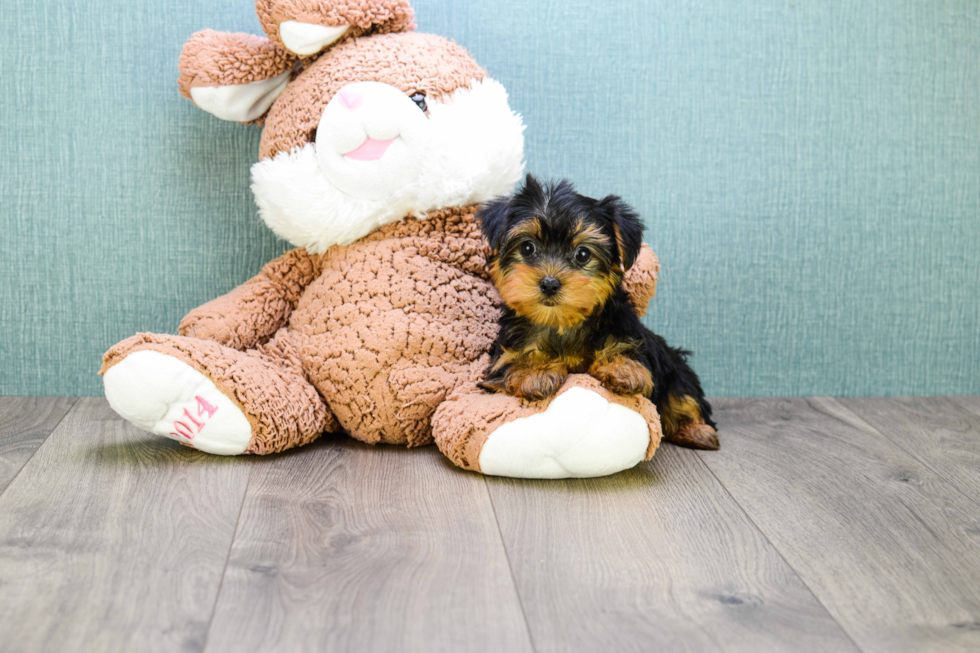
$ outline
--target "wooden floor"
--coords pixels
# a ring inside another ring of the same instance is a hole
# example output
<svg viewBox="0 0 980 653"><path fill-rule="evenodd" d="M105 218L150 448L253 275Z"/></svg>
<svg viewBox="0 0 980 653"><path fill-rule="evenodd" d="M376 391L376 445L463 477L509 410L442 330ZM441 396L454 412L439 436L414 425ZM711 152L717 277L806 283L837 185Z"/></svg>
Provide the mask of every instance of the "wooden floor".
<svg viewBox="0 0 980 653"><path fill-rule="evenodd" d="M545 482L487 478L457 470L434 449L371 448L336 436L276 457L214 458L140 432L118 419L102 399L0 398L0 651L71 651L654 651L980 651L980 397L891 399L724 399L716 402L723 449L703 454L664 446L651 463L605 479Z"/></svg>

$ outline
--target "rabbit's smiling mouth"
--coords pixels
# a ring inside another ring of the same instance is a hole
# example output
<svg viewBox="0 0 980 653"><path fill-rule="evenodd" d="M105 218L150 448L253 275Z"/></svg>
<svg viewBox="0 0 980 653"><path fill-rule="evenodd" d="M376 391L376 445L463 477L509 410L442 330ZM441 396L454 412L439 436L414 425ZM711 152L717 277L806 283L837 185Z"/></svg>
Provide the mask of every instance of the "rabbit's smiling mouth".
<svg viewBox="0 0 980 653"><path fill-rule="evenodd" d="M341 88L325 107L316 131L315 147L322 172L328 181L353 198L379 200L389 197L416 181L423 166L419 159L426 147L433 142L435 128L426 114L405 92L386 83L367 81L351 83Z"/></svg>
<svg viewBox="0 0 980 653"><path fill-rule="evenodd" d="M523 127L520 117L509 108L505 89L490 78L474 81L438 101L430 97L425 112L404 91L380 82L356 82L328 102L312 141L256 163L252 169L252 188L263 219L283 239L318 254L337 244L349 244L383 226L410 216L422 219L433 210L479 203L510 192L523 170Z"/></svg>
<svg viewBox="0 0 980 653"><path fill-rule="evenodd" d="M374 161L380 159L385 153L397 137L392 139L382 140L374 139L369 137L359 146L353 150L348 152L343 155L347 158L362 161Z"/></svg>

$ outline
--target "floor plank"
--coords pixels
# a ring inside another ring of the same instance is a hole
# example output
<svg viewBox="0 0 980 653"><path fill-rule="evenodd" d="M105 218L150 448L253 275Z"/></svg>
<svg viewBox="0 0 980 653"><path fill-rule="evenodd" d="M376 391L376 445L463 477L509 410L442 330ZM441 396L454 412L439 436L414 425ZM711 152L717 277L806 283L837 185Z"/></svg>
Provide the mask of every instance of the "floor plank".
<svg viewBox="0 0 980 653"><path fill-rule="evenodd" d="M103 399L80 399L0 498L0 637L4 651L148 651L201 650L246 487L248 470L247 460L207 456L133 429L116 416Z"/></svg>
<svg viewBox="0 0 980 653"><path fill-rule="evenodd" d="M40 397L0 397L0 495L2 493L45 439L64 417L76 400L72 398Z"/></svg>
<svg viewBox="0 0 980 653"><path fill-rule="evenodd" d="M980 416L980 395L970 395L968 396L952 397L952 400L960 406L976 415Z"/></svg>
<svg viewBox="0 0 980 653"><path fill-rule="evenodd" d="M832 401L816 399L744 399L716 401L718 420L725 435L720 454L702 458L844 628L865 651L980 651L980 512L975 504L943 481L932 470Z"/></svg>
<svg viewBox="0 0 980 653"><path fill-rule="evenodd" d="M530 641L482 477L455 469L434 447L410 450L385 446L373 447L342 438L327 438L300 450L257 461L208 639L207 652L272 651L529 651Z"/></svg>
<svg viewBox="0 0 980 653"><path fill-rule="evenodd" d="M537 653L556 651L854 651L855 646L691 450L662 447L651 462L630 471L602 479L534 482L494 478L487 480Z"/></svg>
<svg viewBox="0 0 980 653"><path fill-rule="evenodd" d="M535 482L483 478L453 469L434 448L409 451L332 439L281 456L219 459L188 450L125 426L101 400L0 398L0 651L36 651L497 650L535 650L848 651L858 643L864 651L980 651L980 397L858 400L717 400L723 450L704 454L665 447L650 464L614 477L585 481Z"/></svg>
<svg viewBox="0 0 980 653"><path fill-rule="evenodd" d="M940 477L968 497L980 503L980 416L965 409L952 398L940 397L904 397L900 398L867 398L835 400L925 465Z"/></svg>

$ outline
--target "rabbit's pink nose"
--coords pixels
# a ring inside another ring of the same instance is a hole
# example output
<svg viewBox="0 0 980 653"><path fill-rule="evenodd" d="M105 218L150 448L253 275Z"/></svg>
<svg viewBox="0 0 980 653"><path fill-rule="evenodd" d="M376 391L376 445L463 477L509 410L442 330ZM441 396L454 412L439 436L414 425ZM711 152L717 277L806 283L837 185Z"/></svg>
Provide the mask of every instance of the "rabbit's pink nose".
<svg viewBox="0 0 980 653"><path fill-rule="evenodd" d="M344 88L339 91L339 96L343 104L349 109L355 109L361 105L364 101L364 95L354 90L348 88Z"/></svg>

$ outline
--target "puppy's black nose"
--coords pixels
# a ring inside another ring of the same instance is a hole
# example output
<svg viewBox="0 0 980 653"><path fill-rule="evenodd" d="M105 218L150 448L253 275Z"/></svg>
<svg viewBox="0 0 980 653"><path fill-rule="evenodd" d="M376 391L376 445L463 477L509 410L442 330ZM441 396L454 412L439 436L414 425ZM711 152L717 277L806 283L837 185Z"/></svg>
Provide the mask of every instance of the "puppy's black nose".
<svg viewBox="0 0 980 653"><path fill-rule="evenodd" d="M556 294L561 289L561 283L555 276L547 276L540 281L539 286L543 294L550 297Z"/></svg>

